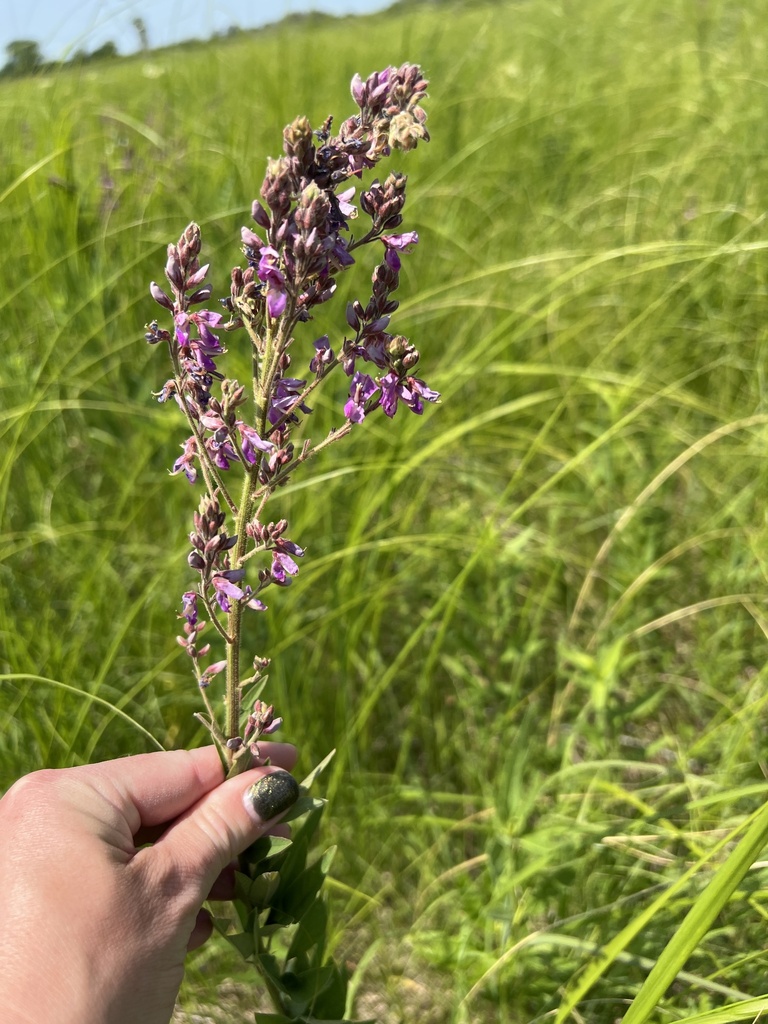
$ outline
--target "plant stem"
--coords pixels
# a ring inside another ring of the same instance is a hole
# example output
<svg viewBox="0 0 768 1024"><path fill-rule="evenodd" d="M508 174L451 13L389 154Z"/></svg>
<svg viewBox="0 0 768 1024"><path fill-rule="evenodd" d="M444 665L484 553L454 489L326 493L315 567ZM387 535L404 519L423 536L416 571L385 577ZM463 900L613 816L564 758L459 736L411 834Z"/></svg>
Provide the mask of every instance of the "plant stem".
<svg viewBox="0 0 768 1024"><path fill-rule="evenodd" d="M240 707L241 701L240 678L240 656L241 628L243 605L238 601L233 601L230 606L227 629L228 637L226 690L227 712L227 738L232 739L240 735ZM251 476L247 472L245 476L239 510L235 520L237 540L232 561L234 569L240 568L246 552L247 538L246 527L249 521L253 501Z"/></svg>

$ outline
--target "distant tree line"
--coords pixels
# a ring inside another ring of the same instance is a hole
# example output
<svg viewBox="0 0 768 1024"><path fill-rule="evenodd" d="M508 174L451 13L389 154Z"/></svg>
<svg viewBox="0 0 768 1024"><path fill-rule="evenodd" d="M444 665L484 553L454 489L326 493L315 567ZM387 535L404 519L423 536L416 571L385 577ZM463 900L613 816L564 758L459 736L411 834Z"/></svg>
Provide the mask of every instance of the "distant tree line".
<svg viewBox="0 0 768 1024"><path fill-rule="evenodd" d="M22 77L54 70L63 66L75 66L119 57L117 45L110 40L90 53L82 49L76 50L67 61L45 61L38 43L31 40L16 40L6 46L7 63L0 69L0 78ZM288 14L281 24L333 20L331 15L314 12ZM503 0L418 0L424 6L457 4L463 6L492 5ZM140 50L145 52L151 50L145 22L140 18L133 18L133 26L139 38ZM214 33L214 38L239 36L244 30L232 25L227 31ZM388 9L393 10L413 6L413 0L393 0ZM171 48L203 45L203 41L195 39L176 44ZM274 25L266 25L264 29L269 30Z"/></svg>
<svg viewBox="0 0 768 1024"><path fill-rule="evenodd" d="M30 40L17 40L6 45L7 62L0 70L0 77L20 77L55 69L63 64L74 65L81 65L94 61L113 59L119 55L117 45L110 40L90 53L82 49L76 50L68 61L45 62L37 42ZM143 52L149 49L149 40L146 25L142 18L138 17L131 22L139 37L140 48Z"/></svg>
<svg viewBox="0 0 768 1024"><path fill-rule="evenodd" d="M108 41L90 53L80 49L74 52L69 60L65 62L60 61L50 62L44 60L38 43L31 40L16 40L6 46L7 63L0 69L0 77L21 77L52 70L63 65L82 65L90 62L115 58L118 54L118 48L114 42Z"/></svg>

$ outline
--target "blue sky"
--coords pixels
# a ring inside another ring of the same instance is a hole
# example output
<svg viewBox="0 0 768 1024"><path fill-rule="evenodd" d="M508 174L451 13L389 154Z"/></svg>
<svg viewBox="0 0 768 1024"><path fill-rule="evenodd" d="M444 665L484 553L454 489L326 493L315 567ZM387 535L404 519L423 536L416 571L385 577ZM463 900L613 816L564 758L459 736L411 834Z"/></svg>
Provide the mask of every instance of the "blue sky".
<svg viewBox="0 0 768 1024"><path fill-rule="evenodd" d="M78 49L93 50L111 39L123 54L138 49L138 36L132 25L133 18L142 17L147 27L150 45L159 46L194 37L205 38L232 25L248 28L279 20L287 14L315 10L333 14L366 13L389 6L387 0L234 0L3 0L0 21L0 67L5 61L5 46L13 40L28 39L37 41L46 59L60 59Z"/></svg>

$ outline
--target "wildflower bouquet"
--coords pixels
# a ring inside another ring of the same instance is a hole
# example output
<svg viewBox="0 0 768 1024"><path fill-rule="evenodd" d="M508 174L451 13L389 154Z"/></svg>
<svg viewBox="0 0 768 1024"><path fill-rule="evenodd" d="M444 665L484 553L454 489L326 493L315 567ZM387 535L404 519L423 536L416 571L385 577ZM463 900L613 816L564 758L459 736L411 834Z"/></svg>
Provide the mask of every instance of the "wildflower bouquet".
<svg viewBox="0 0 768 1024"><path fill-rule="evenodd" d="M188 655L204 704L198 716L213 737L229 777L260 763L259 740L282 724L272 705L262 699L269 659L259 656L246 659L242 648L245 616L265 613L268 588L289 586L305 550L290 534L289 522L272 514L272 498L309 459L343 438L377 411L393 419L400 404L417 414L440 396L414 373L420 354L406 338L390 331L402 257L419 241L416 232L402 232L407 177L395 171L360 193L357 209L353 182L395 149L407 151L429 138L421 104L428 86L418 65L405 64L352 80L351 92L358 109L333 135L331 117L317 131L301 116L283 131L284 156L269 160L259 199L252 206L253 227L241 228L244 263L232 268L229 295L220 300L224 313L205 308L212 295L208 264L201 265L201 229L193 222L168 249L165 288L152 281L151 296L172 318L167 328L155 321L147 326L146 341L167 346L173 372L157 396L162 403L174 398L190 429L171 471L204 488L190 536L189 564L197 583L182 596L183 635L177 639ZM305 792L322 765L306 781L289 817L302 819L290 841L272 836L260 840L242 857L235 904L242 931L226 937L260 972L276 1012L256 1014L258 1024L341 1019L346 1009L346 976L325 954L327 911L319 893L330 862L328 856L308 863L308 848L324 805ZM347 303L345 322L338 338L312 337L313 310L333 298L339 275L358 263L357 251L368 244L379 251L368 298ZM294 439L312 410L309 403L339 367L347 379L338 425L319 441ZM251 355L252 380L250 388L224 376L217 362L226 354L221 334L239 331ZM225 672L224 699L211 698L215 678ZM366 216L364 229L352 232L361 211Z"/></svg>

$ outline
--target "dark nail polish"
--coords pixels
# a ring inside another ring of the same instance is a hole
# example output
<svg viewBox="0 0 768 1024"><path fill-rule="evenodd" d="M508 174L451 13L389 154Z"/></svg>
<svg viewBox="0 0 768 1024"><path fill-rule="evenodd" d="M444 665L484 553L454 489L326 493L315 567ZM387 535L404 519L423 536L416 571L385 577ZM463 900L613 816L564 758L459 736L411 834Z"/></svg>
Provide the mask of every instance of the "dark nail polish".
<svg viewBox="0 0 768 1024"><path fill-rule="evenodd" d="M264 822L268 821L281 814L296 802L300 794L299 785L291 774L281 770L267 775L250 787L246 794L251 806L258 817Z"/></svg>

